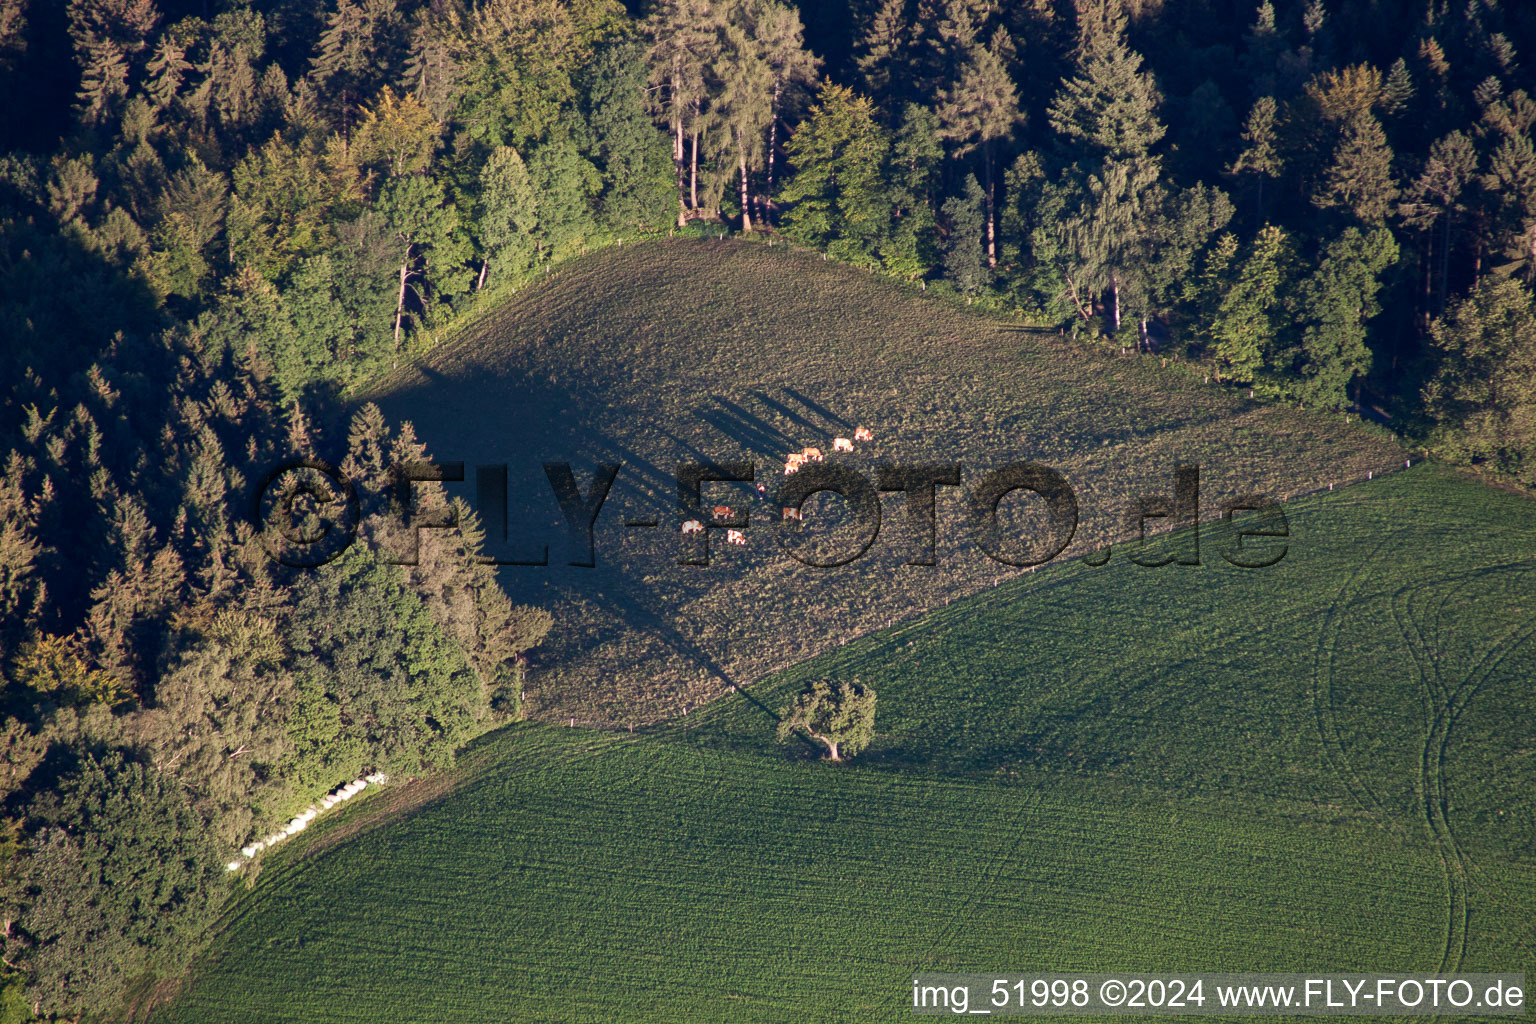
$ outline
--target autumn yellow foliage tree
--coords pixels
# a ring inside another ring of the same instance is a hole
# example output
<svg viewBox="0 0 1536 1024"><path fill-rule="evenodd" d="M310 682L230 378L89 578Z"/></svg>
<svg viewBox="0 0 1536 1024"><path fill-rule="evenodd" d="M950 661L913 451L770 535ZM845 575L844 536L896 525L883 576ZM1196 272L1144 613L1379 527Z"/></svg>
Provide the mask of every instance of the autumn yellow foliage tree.
<svg viewBox="0 0 1536 1024"><path fill-rule="evenodd" d="M39 694L54 694L62 702L77 704L99 703L109 706L117 705L131 696L131 692L116 676L89 663L76 637L40 634L21 646L12 662L12 681Z"/></svg>
<svg viewBox="0 0 1536 1024"><path fill-rule="evenodd" d="M399 97L386 85L373 106L365 110L363 119L354 136L355 153L359 164L381 166L389 177L420 173L429 167L443 128L433 117L430 111L410 91Z"/></svg>

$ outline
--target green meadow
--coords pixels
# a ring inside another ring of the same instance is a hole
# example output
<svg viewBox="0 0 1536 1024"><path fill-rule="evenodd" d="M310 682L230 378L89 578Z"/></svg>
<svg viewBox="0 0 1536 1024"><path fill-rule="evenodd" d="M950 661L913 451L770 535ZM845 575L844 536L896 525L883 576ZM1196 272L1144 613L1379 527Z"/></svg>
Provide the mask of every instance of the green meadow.
<svg viewBox="0 0 1536 1024"><path fill-rule="evenodd" d="M838 648L674 721L630 733L527 723L492 735L466 753L450 788L372 796L275 854L160 1021L892 1021L906 1018L915 971L1536 971L1536 730L1532 717L1536 518L1529 501L1429 466L1287 503L1286 557L1267 569L1235 569L1212 551L1224 539L1203 528L1200 565L1137 566L1115 550L1104 567L1063 561ZM802 744L774 744L772 713L808 677L860 678L879 692L876 743L853 763L829 765Z"/></svg>

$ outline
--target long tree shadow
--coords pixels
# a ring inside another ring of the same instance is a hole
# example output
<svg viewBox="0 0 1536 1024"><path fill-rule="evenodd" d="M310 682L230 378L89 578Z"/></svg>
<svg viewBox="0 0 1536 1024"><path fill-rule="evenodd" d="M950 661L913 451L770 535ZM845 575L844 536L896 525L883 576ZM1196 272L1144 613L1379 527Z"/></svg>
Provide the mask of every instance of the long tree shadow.
<svg viewBox="0 0 1536 1024"><path fill-rule="evenodd" d="M604 459L620 463L622 470L615 484L616 495L630 494L646 503L669 508L675 503L676 477L652 461L638 454L633 447L605 435L594 442L600 448Z"/></svg>
<svg viewBox="0 0 1536 1024"><path fill-rule="evenodd" d="M791 387L785 386L784 393L815 414L846 429L852 429L853 423L795 389Z"/></svg>
<svg viewBox="0 0 1536 1024"><path fill-rule="evenodd" d="M702 420L744 446L768 457L776 457L777 453L795 447L795 442L780 428L726 398L717 395L713 397L719 408L696 411L696 415Z"/></svg>
<svg viewBox="0 0 1536 1024"><path fill-rule="evenodd" d="M819 436L827 432L825 426L812 421L799 412L761 390L751 392L752 397L775 413L792 422Z"/></svg>
<svg viewBox="0 0 1536 1024"><path fill-rule="evenodd" d="M654 637L723 683L776 726L780 719L779 715L746 690L711 653L687 635L666 617L651 609L658 602L632 599L620 600L615 596L599 593L590 596L596 606L622 622L625 628Z"/></svg>

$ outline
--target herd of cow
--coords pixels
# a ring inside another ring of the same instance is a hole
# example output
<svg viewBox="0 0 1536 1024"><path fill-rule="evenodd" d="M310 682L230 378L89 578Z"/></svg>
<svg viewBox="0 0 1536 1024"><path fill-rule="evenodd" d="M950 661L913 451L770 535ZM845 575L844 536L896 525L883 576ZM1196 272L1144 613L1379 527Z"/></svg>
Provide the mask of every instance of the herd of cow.
<svg viewBox="0 0 1536 1024"><path fill-rule="evenodd" d="M821 449L814 447L805 447L798 453L792 453L786 457L784 472L786 476L796 473L806 463L824 461L824 454ZM873 442L873 435L870 429L864 426L858 426L851 437L833 437L833 452L853 452L855 442ZM701 520L692 519L684 522L681 529L684 534L703 533L705 525ZM730 519L736 513L730 506L716 506L711 510L715 521ZM745 535L740 529L727 529L727 543L743 546L747 543ZM799 508L783 507L782 518L787 520L803 521L803 515ZM759 493L764 490L760 484Z"/></svg>

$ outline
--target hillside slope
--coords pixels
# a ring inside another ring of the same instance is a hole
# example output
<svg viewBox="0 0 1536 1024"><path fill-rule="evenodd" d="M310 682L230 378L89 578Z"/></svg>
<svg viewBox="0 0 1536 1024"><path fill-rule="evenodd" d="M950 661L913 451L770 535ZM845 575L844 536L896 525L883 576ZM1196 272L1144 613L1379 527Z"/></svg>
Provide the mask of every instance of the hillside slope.
<svg viewBox="0 0 1536 1024"><path fill-rule="evenodd" d="M376 817L365 801L277 854L164 1022L536 1021L904 1021L913 971L1536 971L1536 731L1530 683L1536 504L1428 467L1294 503L1292 551L1274 570L1058 566L870 637L763 682L755 692L774 705L808 676L861 677L879 692L876 743L855 761L835 766L772 742L773 724L744 694L636 736L545 726L504 729L468 753L455 791L413 814Z"/></svg>
<svg viewBox="0 0 1536 1024"><path fill-rule="evenodd" d="M972 540L960 487L939 487L937 566L904 566L915 544L898 492L885 494L881 534L863 558L838 568L813 568L787 557L775 541L779 509L739 484L706 484L704 501L751 509L746 547L732 547L716 532L709 567L679 565L678 463L751 459L772 494L788 452L814 445L872 479L878 463L959 462L967 490L994 467L1026 459L1060 470L1075 492L1081 518L1066 559L1121 535L1134 496L1172 494L1175 464L1200 465L1202 513L1212 516L1230 496L1258 492L1280 497L1324 489L1404 464L1397 446L1341 418L1258 403L1154 358L1034 332L801 252L729 241L676 241L605 251L568 266L375 390L390 417L413 422L437 459L467 463L461 494L472 498L477 465L508 465L511 535L549 547L549 567L507 566L501 577L514 598L546 606L556 614L552 640L540 651L529 693L530 714L548 720L623 726L671 717L869 630L994 584L1017 570L984 556ZM623 464L595 526L596 568L566 566L565 526L540 464L569 461L584 493L599 462ZM1042 523L1021 491L1004 502L1004 518L1022 539ZM826 496L808 504L806 531L836 519L842 500ZM832 440L864 424L875 437L851 454L832 455ZM625 528L625 518L650 518L657 528Z"/></svg>

